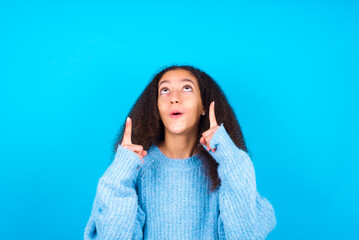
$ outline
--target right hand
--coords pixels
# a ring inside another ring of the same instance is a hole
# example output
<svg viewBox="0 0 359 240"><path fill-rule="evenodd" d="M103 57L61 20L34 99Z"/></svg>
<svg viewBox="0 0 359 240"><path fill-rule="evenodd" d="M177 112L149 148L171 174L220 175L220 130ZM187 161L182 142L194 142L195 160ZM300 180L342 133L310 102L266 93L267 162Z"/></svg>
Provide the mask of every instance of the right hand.
<svg viewBox="0 0 359 240"><path fill-rule="evenodd" d="M131 138L132 130L132 119L128 117L127 121L126 122L125 130L121 146L128 149L132 151L141 159L142 163L144 163L143 158L144 157L147 155L147 151L143 150L143 146L139 145L132 144ZM137 169L140 168L139 166Z"/></svg>

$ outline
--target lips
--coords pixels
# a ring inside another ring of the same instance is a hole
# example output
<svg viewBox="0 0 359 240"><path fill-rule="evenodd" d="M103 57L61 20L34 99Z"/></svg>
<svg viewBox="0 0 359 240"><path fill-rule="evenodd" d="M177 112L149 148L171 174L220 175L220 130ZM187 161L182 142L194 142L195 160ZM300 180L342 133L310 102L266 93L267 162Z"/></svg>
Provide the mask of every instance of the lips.
<svg viewBox="0 0 359 240"><path fill-rule="evenodd" d="M177 118L183 115L183 113L178 111L173 111L170 113L170 117L175 118Z"/></svg>
<svg viewBox="0 0 359 240"><path fill-rule="evenodd" d="M169 114L172 115L178 115L183 113L179 111L178 111L173 111Z"/></svg>

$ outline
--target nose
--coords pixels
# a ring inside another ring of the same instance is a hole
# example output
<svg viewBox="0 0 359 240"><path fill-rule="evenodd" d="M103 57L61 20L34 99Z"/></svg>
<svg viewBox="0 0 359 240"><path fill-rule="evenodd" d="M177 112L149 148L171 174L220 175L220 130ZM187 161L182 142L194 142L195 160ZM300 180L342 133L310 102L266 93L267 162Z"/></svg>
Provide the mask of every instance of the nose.
<svg viewBox="0 0 359 240"><path fill-rule="evenodd" d="M177 91L173 91L172 95L171 96L171 101L172 105L174 103L179 103L180 99L179 94L178 96Z"/></svg>

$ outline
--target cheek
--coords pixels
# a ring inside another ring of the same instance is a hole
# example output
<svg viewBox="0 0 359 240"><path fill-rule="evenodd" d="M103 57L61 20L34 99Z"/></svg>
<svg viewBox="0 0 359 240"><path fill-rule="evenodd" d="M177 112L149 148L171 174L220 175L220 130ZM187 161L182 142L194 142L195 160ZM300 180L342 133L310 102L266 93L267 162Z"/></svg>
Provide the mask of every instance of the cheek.
<svg viewBox="0 0 359 240"><path fill-rule="evenodd" d="M164 115L162 114L166 111L165 110L162 103L160 102L162 101L158 101L158 105L157 103L159 113L161 114L159 115Z"/></svg>
<svg viewBox="0 0 359 240"><path fill-rule="evenodd" d="M193 100L192 98L192 103L193 103L191 108L192 108L193 111L197 113L202 111L203 108L202 107L201 99L195 98Z"/></svg>

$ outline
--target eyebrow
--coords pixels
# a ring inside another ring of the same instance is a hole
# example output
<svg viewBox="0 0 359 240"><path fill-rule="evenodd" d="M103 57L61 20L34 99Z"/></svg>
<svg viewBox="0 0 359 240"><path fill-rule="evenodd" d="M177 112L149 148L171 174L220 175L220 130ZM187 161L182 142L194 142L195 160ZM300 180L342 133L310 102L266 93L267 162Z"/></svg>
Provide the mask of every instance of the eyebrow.
<svg viewBox="0 0 359 240"><path fill-rule="evenodd" d="M188 79L184 78L186 79L181 79L181 82L190 82L195 86L194 82L192 80ZM169 82L169 80L163 80L159 85L158 87L163 83Z"/></svg>

